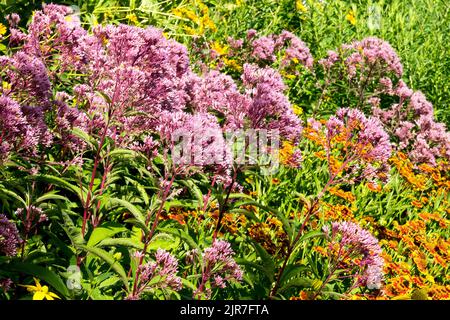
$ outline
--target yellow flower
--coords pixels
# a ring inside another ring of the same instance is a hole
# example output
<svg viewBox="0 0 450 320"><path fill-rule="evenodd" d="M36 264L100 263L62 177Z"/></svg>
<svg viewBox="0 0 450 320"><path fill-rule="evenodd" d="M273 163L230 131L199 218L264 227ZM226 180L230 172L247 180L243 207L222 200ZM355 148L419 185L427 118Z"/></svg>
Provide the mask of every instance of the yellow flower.
<svg viewBox="0 0 450 320"><path fill-rule="evenodd" d="M50 292L48 286L41 286L40 283L39 279L35 278L33 278L35 282L35 286L29 285L19 285L25 287L26 287L29 292L34 292L33 299L34 300L42 300L46 299L48 300L61 299L54 293Z"/></svg>
<svg viewBox="0 0 450 320"><path fill-rule="evenodd" d="M350 10L348 14L346 16L346 20L350 22L353 25L357 24L356 23L356 21L355 12L352 10Z"/></svg>
<svg viewBox="0 0 450 320"><path fill-rule="evenodd" d="M303 114L303 109L297 105L293 104L292 107L295 114L299 116Z"/></svg>
<svg viewBox="0 0 450 320"><path fill-rule="evenodd" d="M11 90L11 84L5 81L3 81L2 84L2 89L5 90Z"/></svg>
<svg viewBox="0 0 450 320"><path fill-rule="evenodd" d="M7 31L7 30L6 26L0 23L0 35L4 35Z"/></svg>
<svg viewBox="0 0 450 320"><path fill-rule="evenodd" d="M303 3L303 1L301 0L296 0L296 8L299 12L300 11L307 14L308 10Z"/></svg>
<svg viewBox="0 0 450 320"><path fill-rule="evenodd" d="M132 22L133 24L137 24L138 23L138 19L136 15L134 13L132 14L127 15L127 17L131 23Z"/></svg>
<svg viewBox="0 0 450 320"><path fill-rule="evenodd" d="M224 45L221 45L219 42L215 41L211 44L211 49L215 51L217 54L221 56L227 54L228 52L228 46Z"/></svg>

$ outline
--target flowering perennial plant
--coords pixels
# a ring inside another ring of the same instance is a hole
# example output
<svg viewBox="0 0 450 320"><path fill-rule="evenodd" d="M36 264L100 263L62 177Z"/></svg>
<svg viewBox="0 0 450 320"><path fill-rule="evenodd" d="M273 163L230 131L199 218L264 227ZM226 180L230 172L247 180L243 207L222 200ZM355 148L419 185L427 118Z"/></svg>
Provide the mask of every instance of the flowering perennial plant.
<svg viewBox="0 0 450 320"><path fill-rule="evenodd" d="M329 234L330 240L329 250L337 255L332 257L333 263L333 273L337 268L341 263L345 263L351 260L358 259L356 263L357 270L349 272L357 277L353 287L365 286L369 289L378 289L381 287L383 278L383 268L384 262L381 255L382 251L377 239L367 231L363 229L358 225L352 222L333 222L331 228L331 233L326 227L324 232ZM335 248L337 243L337 249Z"/></svg>
<svg viewBox="0 0 450 320"><path fill-rule="evenodd" d="M371 37L343 45L320 60L315 60L304 40L309 36L284 30L274 34L251 29L234 38L222 33L210 2L193 1L172 8L168 2L126 10L128 24L108 22L114 14L104 13L102 18L66 6L45 4L27 20L13 13L5 17L10 27L0 26L0 144L0 299L28 298L41 299L235 299L243 297L255 299L321 299L450 299L449 248L450 134L444 124L436 121L434 108L424 93L409 88L399 56L388 42ZM327 8L322 4L295 4L303 21ZM161 14L170 24L163 29L145 25L150 20L142 14L148 10L155 16ZM365 16L350 10L347 28L360 27ZM238 1L227 6L230 12L246 4ZM320 52L321 47L311 41L311 48Z"/></svg>
<svg viewBox="0 0 450 320"><path fill-rule="evenodd" d="M205 249L201 256L201 267L202 271L200 284L194 293L194 297L200 297L204 294L206 298L211 298L211 288L205 287L209 282L212 286L220 288L226 288L227 283L238 282L242 280L243 276L243 271L235 261L233 257L235 254L229 242L222 240L217 240L213 242L212 246Z"/></svg>
<svg viewBox="0 0 450 320"><path fill-rule="evenodd" d="M16 255L18 245L22 242L18 232L16 225L7 218L4 214L0 214L0 254L8 256L12 256Z"/></svg>

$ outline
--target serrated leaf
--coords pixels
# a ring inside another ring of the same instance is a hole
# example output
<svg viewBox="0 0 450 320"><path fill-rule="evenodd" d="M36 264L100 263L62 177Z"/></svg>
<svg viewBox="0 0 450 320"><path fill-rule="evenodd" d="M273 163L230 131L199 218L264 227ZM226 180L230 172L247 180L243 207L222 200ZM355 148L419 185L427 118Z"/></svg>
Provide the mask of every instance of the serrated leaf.
<svg viewBox="0 0 450 320"><path fill-rule="evenodd" d="M105 262L110 265L110 266L120 277L128 292L129 289L128 280L128 278L126 272L120 264L111 254L100 248L94 247L90 247L83 245L77 245L78 248L94 255L101 259Z"/></svg>
<svg viewBox="0 0 450 320"><path fill-rule="evenodd" d="M105 239L99 242L96 246L99 247L110 246L125 247L129 247L134 248L140 250L142 250L144 245L141 243L136 242L134 239L130 238L111 238L109 239Z"/></svg>
<svg viewBox="0 0 450 320"><path fill-rule="evenodd" d="M134 205L129 202L128 201L116 198L111 198L110 200L109 198L109 203L113 205L118 205L127 209L139 222L142 226L145 226L145 218L140 209Z"/></svg>
<svg viewBox="0 0 450 320"><path fill-rule="evenodd" d="M254 241L252 241L252 243L258 255L261 259L264 273L271 283L274 281L275 269L275 264L271 255L258 243Z"/></svg>
<svg viewBox="0 0 450 320"><path fill-rule="evenodd" d="M58 274L51 270L38 265L34 264L19 262L12 262L2 267L2 269L7 270L23 273L33 276L47 283L57 291L65 297L69 296L69 293L67 287L62 280Z"/></svg>
<svg viewBox="0 0 450 320"><path fill-rule="evenodd" d="M184 231L180 229L168 228L164 228L163 227L158 229L162 232L163 232L171 234L185 241L189 246L189 247L193 249L198 247L197 243L193 240L191 236Z"/></svg>
<svg viewBox="0 0 450 320"><path fill-rule="evenodd" d="M112 222L105 222L100 226L94 229L88 241L87 246L93 247L94 246L101 241L107 238L109 238L120 232L123 232L128 230L122 225L118 223Z"/></svg>
<svg viewBox="0 0 450 320"><path fill-rule="evenodd" d="M87 194L87 189L86 191L83 187L83 193L81 193L81 191L80 187L76 186L61 178L55 176L49 175L37 175L36 178L38 180L42 180L48 183L56 185L67 190L71 191L77 195L78 195L81 199L83 194Z"/></svg>

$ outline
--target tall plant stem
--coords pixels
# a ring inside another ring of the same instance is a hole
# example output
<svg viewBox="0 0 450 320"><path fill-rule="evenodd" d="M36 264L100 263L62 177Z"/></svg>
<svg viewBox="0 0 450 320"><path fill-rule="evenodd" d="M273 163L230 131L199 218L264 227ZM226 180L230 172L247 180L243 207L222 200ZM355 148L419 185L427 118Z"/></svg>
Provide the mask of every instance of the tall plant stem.
<svg viewBox="0 0 450 320"><path fill-rule="evenodd" d="M160 215L168 196L176 175L176 171L175 169L170 180L166 185L165 183L164 189L161 200L161 203L155 216L151 229L147 235L143 235L143 239L144 245L142 253L139 258L138 266L137 267L134 282L132 295L136 295L137 293L138 285L140 273L140 268L142 265L144 258L146 252L149 244L153 236L157 226L159 222ZM150 214L148 214L145 224L147 226L150 220ZM164 182L168 181L165 178ZM131 271L131 267L129 273L129 275Z"/></svg>
<svg viewBox="0 0 450 320"><path fill-rule="evenodd" d="M350 159L347 159L341 166L337 173L331 175L325 186L322 189L316 197L312 204L309 208L307 212L304 220L293 242L289 244L287 253L284 261L282 266L280 270L275 284L272 290L271 289L270 297L274 297L276 294L279 287L282 276L289 260L297 244L300 239L307 224L310 218L313 214L320 200L323 196L328 188L334 183L338 173L345 167Z"/></svg>
<svg viewBox="0 0 450 320"><path fill-rule="evenodd" d="M221 207L220 207L218 219L215 230L213 236L213 242L216 240L221 224L222 219L225 212L231 191L234 185L235 181L237 177L237 173L238 169L236 168L234 171L233 175L232 180L228 188L226 196L223 203Z"/></svg>

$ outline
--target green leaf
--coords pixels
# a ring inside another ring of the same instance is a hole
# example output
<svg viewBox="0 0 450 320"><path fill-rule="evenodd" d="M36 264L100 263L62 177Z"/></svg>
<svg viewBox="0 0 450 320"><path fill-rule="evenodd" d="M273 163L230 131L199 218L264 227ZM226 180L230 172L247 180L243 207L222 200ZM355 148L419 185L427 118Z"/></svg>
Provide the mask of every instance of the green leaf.
<svg viewBox="0 0 450 320"><path fill-rule="evenodd" d="M127 275L124 269L123 268L116 260L111 254L102 249L95 247L90 247L83 245L77 245L78 248L94 255L101 259L105 262L110 265L113 270L119 275L126 288L127 292L129 290L128 279Z"/></svg>
<svg viewBox="0 0 450 320"><path fill-rule="evenodd" d="M203 208L204 205L203 200L203 194L198 186L191 180L183 180L179 181L179 183L187 187L191 195L195 197L197 199L200 208Z"/></svg>
<svg viewBox="0 0 450 320"><path fill-rule="evenodd" d="M1 267L5 270L8 269L12 271L24 273L38 278L47 283L60 293L65 297L69 297L69 293L67 287L62 280L60 276L53 271L47 268L34 264L19 262L13 262Z"/></svg>
<svg viewBox="0 0 450 320"><path fill-rule="evenodd" d="M83 194L85 195L87 194L87 190L83 187L83 193L81 191L80 187L76 186L61 178L55 176L49 175L37 175L36 178L38 180L42 180L48 183L56 185L67 190L71 191L76 194L80 197L80 200L82 198Z"/></svg>
<svg viewBox="0 0 450 320"><path fill-rule="evenodd" d="M129 202L125 200L114 198L109 199L109 201L110 205L118 205L127 209L136 219L141 225L143 227L145 227L147 232L148 232L148 228L146 226L145 222L145 218L143 214L139 208Z"/></svg>
<svg viewBox="0 0 450 320"><path fill-rule="evenodd" d="M121 280L119 277L115 276L110 276L112 277L109 277L105 280L100 283L98 287L98 288L102 288L112 286L116 284L117 282Z"/></svg>
<svg viewBox="0 0 450 320"><path fill-rule="evenodd" d="M313 282L311 279L305 278L294 278L289 281L283 286L278 290L278 292L282 292L290 288L294 288L292 287L299 288L309 288L311 287Z"/></svg>
<svg viewBox="0 0 450 320"><path fill-rule="evenodd" d="M114 239L108 238L110 239L105 239L99 242L96 246L97 247L110 246L125 247L129 247L134 248L140 250L142 250L144 245L140 242L139 243L134 240L135 239L129 238L112 238Z"/></svg>
<svg viewBox="0 0 450 320"><path fill-rule="evenodd" d="M180 241L178 240L181 238L175 238L171 235L166 233L158 233L153 237L151 241L148 245L148 250L156 250L160 248L166 250L170 250L175 248L179 245Z"/></svg>
<svg viewBox="0 0 450 320"><path fill-rule="evenodd" d="M254 241L252 241L252 243L258 255L261 259L262 261L262 265L265 276L266 275L270 282L274 282L275 268L275 264L271 255L258 243Z"/></svg>
<svg viewBox="0 0 450 320"><path fill-rule="evenodd" d="M73 245L81 244L85 243L85 241L81 233L81 228L76 227L73 222L69 216L65 211L61 211L62 217L64 222L61 226L67 234Z"/></svg>
<svg viewBox="0 0 450 320"><path fill-rule="evenodd" d="M72 134L79 138L85 142L86 142L92 149L94 144L97 144L97 142L87 133L81 129L77 127L74 127L72 130Z"/></svg>
<svg viewBox="0 0 450 320"><path fill-rule="evenodd" d="M3 185L0 189L0 193L2 193L15 199L22 203L25 207L27 206L26 201L16 193L7 189L3 188Z"/></svg>
<svg viewBox="0 0 450 320"><path fill-rule="evenodd" d="M66 197L58 195L55 191L53 191L48 193L47 193L35 200L37 201L34 202L38 203L50 200L59 200L68 201L68 199Z"/></svg>
<svg viewBox="0 0 450 320"><path fill-rule="evenodd" d="M326 236L322 231L318 230L314 230L307 233L300 237L298 243L304 242L306 240L313 238L321 237L324 238Z"/></svg>
<svg viewBox="0 0 450 320"><path fill-rule="evenodd" d="M287 282L293 278L299 278L300 275L304 272L308 270L309 270L308 266L302 265L288 264L290 265L287 265L282 275L280 280L280 284L282 285Z"/></svg>
<svg viewBox="0 0 450 320"><path fill-rule="evenodd" d="M159 228L160 231L163 232L171 234L185 241L189 246L189 247L193 249L198 247L197 243L195 242L189 234L184 231L180 229L168 228Z"/></svg>
<svg viewBox="0 0 450 320"><path fill-rule="evenodd" d="M94 246L101 241L107 238L109 238L113 236L118 233L123 232L128 230L122 225L118 223L112 222L105 222L100 226L94 229L88 241L87 246L92 247Z"/></svg>

